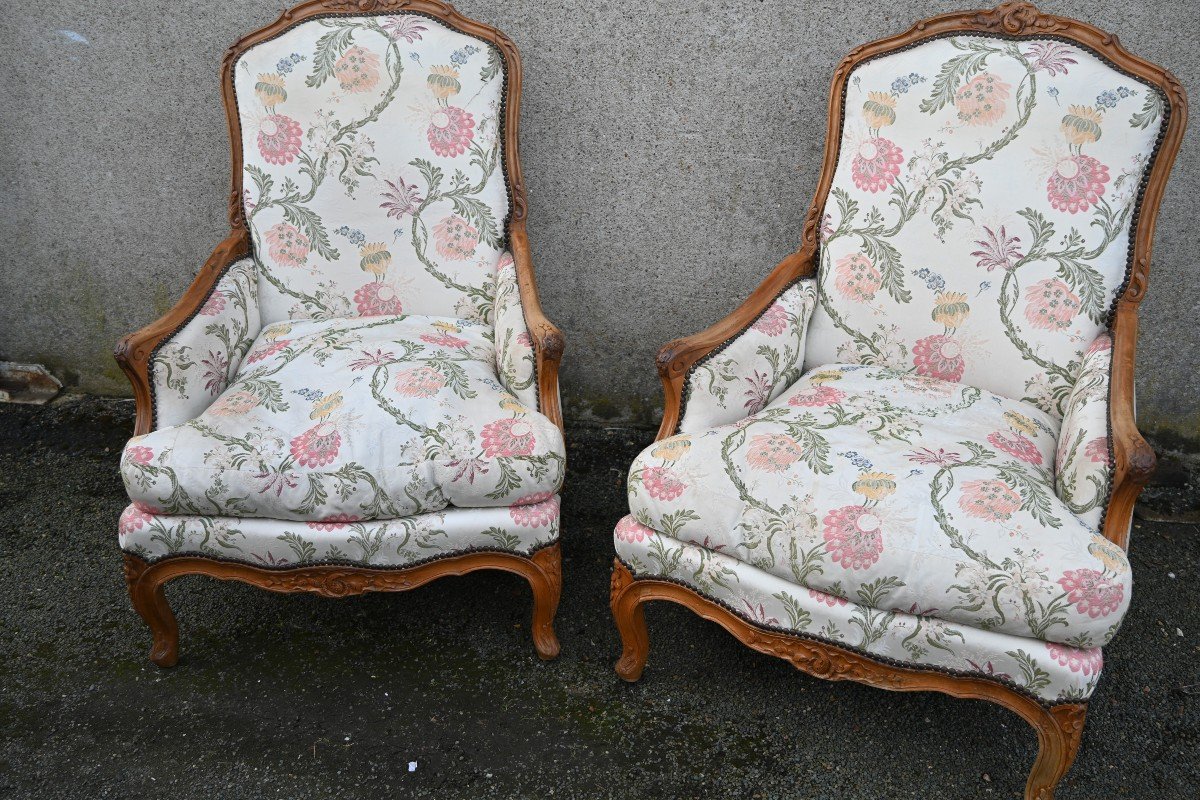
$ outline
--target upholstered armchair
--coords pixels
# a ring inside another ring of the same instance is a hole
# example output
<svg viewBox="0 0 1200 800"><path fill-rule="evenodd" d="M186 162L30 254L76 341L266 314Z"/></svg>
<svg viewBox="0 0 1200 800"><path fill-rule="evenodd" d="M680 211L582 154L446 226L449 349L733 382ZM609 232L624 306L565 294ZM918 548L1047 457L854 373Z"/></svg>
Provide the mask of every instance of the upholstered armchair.
<svg viewBox="0 0 1200 800"><path fill-rule="evenodd" d="M438 577L489 568L523 575L534 589L533 636L538 655L552 659L559 650L552 624L560 593L559 494L565 459L557 383L563 338L540 310L525 227L526 204L517 149L521 70L516 48L500 31L461 16L445 3L420 0L305 2L233 46L224 58L223 87L232 149L231 235L217 247L180 303L158 321L120 342L116 356L137 393L136 435L124 450L120 468L132 502L118 524L130 596L153 633L152 661L164 667L176 663L178 633L162 585L186 573L244 581L274 591L338 595L411 589Z"/></svg>
<svg viewBox="0 0 1200 800"><path fill-rule="evenodd" d="M1027 784L1027 798L1050 798L1079 746L1087 703L1131 598L1131 575L1126 553L1133 505L1155 462L1134 423L1133 376L1138 307L1146 288L1155 215L1185 126L1185 96L1177 80L1089 25L1009 2L992 11L952 14L920 22L908 32L853 50L833 75L824 167L799 250L785 259L734 313L702 333L667 344L657 356L666 409L657 441L636 459L628 475L629 514L616 527L611 603L625 646L616 670L626 681L639 679L649 652L642 603L670 599L723 626L745 643L819 677L992 700L1014 710L1037 729L1041 750Z"/></svg>

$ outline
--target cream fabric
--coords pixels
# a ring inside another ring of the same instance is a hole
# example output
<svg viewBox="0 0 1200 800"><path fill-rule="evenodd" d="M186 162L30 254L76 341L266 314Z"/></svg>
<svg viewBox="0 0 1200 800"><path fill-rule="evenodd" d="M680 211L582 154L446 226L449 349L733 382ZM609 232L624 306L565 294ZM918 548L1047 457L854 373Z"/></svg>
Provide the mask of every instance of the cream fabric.
<svg viewBox="0 0 1200 800"><path fill-rule="evenodd" d="M898 609L971 627L1090 648L1111 640L1128 606L1132 580L1125 554L1076 517L1055 494L1052 471L1058 421L1035 407L979 389L877 367L830 365L809 373L762 411L734 424L668 438L651 446L634 461L627 479L631 511L640 523L669 536L722 553L797 584L885 610Z"/></svg>
<svg viewBox="0 0 1200 800"><path fill-rule="evenodd" d="M691 587L757 626L799 634L918 667L930 667L960 675L974 675L1017 687L1048 703L1081 702L1091 695L1099 679L1104 657L1100 648L1082 649L949 622L906 609L874 608L871 593L860 590L847 598L808 589L721 552L671 538L643 526L630 515L618 524L614 537L617 554L638 577L663 577Z"/></svg>
<svg viewBox="0 0 1200 800"><path fill-rule="evenodd" d="M446 507L496 507L543 502L561 486L565 453L560 430L541 414L519 403L496 379L488 325L453 319L409 316L276 323L264 329L228 389L197 419L132 439L125 449L121 470L131 499L166 514L312 520L341 516L356 519L391 519L440 510Z"/></svg>
<svg viewBox="0 0 1200 800"><path fill-rule="evenodd" d="M393 520L357 521L337 517L307 522L188 515L166 516L136 502L125 509L119 527L121 548L151 562L169 556L196 555L271 567L288 567L332 562L374 567L401 567L470 550L493 550L527 555L557 539L559 527L559 496L553 495L537 503L502 508L450 509Z"/></svg>
<svg viewBox="0 0 1200 800"><path fill-rule="evenodd" d="M260 267L260 292L265 324L285 319L410 314L489 319L508 212L508 200L500 150L504 76L502 58L492 46L419 14L337 16L306 21L242 54L234 68L245 171L245 207Z"/></svg>
<svg viewBox="0 0 1200 800"><path fill-rule="evenodd" d="M539 399L537 381L535 353L521 303L516 268L511 254L507 252L502 255L498 266L495 303L495 344L497 359L497 373L507 390L530 408L538 408Z"/></svg>
<svg viewBox="0 0 1200 800"><path fill-rule="evenodd" d="M817 300L816 282L807 278L790 287L748 328L720 349L694 365L688 376L684 387L686 403L680 425L680 431L689 432L735 421L759 410L781 393L798 378L805 351L806 331Z"/></svg>
<svg viewBox="0 0 1200 800"><path fill-rule="evenodd" d="M1082 369L1068 400L1056 452L1055 485L1057 494L1077 516L1094 529L1098 529L1110 497L1112 474L1112 461L1109 432L1109 402L1112 344L1109 334L1101 334L1085 352Z"/></svg>
<svg viewBox="0 0 1200 800"><path fill-rule="evenodd" d="M848 83L839 157L822 225L820 305L814 314L805 361L807 369L831 362L877 364L968 384L1029 403L1060 419L1087 346L1106 328L1109 310L1126 277L1130 231L1141 182L1163 119L1159 90L1126 76L1078 46L1050 40L957 36L935 40L858 65Z"/></svg>
<svg viewBox="0 0 1200 800"><path fill-rule="evenodd" d="M150 361L150 378L154 393L155 423L160 427L180 424L197 416L226 388L261 328L256 269L253 259L241 259L228 267L194 317L158 347Z"/></svg>

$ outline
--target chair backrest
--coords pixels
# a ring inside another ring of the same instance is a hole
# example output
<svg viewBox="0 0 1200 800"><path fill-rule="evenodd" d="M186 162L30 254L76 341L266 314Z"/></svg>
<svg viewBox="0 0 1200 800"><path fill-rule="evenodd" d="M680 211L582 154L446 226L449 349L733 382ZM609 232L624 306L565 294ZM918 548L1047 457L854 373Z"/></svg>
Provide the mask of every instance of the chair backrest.
<svg viewBox="0 0 1200 800"><path fill-rule="evenodd" d="M859 61L843 82L841 133L836 165L820 225L820 301L809 330L806 368L832 362L882 364L980 387L1032 403L1059 418L1088 346L1107 326L1132 267L1132 231L1169 109L1163 92L1078 42L1053 36L1009 36L1000 28L994 33L957 32L934 35Z"/></svg>
<svg viewBox="0 0 1200 800"><path fill-rule="evenodd" d="M259 267L259 293L264 324L289 318L324 318L406 313L490 319L498 260L504 247L510 206L510 187L505 154L508 57L488 39L500 34L449 11L433 13L445 4L413 2L403 12L325 13L315 4L244 40L226 66L227 98L236 101L236 118L230 113L235 142L240 141L241 207ZM394 4L370 3L369 9Z"/></svg>

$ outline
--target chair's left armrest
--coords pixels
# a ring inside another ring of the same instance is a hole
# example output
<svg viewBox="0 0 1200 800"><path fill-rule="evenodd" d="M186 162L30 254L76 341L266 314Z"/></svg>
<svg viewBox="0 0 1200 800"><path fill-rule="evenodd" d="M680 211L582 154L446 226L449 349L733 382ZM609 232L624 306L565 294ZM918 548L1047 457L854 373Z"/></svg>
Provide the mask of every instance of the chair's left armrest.
<svg viewBox="0 0 1200 800"><path fill-rule="evenodd" d="M135 435L187 421L201 413L226 386L261 328L257 289L257 270L250 253L248 235L243 231L234 233L216 247L183 297L164 316L118 342L114 356L133 386L137 408Z"/></svg>
<svg viewBox="0 0 1200 800"><path fill-rule="evenodd" d="M1112 476L1112 463L1109 432L1109 413L1112 354L1112 336L1105 332L1094 340L1084 352L1076 379L1066 403L1059 434L1055 460L1055 492L1076 516L1098 530L1109 500Z"/></svg>
<svg viewBox="0 0 1200 800"><path fill-rule="evenodd" d="M541 412L562 430L563 424L558 378L559 367L565 346L565 339L559 328L547 318L540 304L527 234L522 223L510 226L510 246L514 263L522 315L534 352L534 371L532 379L536 386L536 394ZM502 346L499 314L497 310L497 349Z"/></svg>
<svg viewBox="0 0 1200 800"><path fill-rule="evenodd" d="M785 258L738 308L714 325L694 335L669 342L660 349L656 361L664 392L664 414L657 438L733 422L754 413L796 380L803 365L806 330L817 300L815 278L815 247L807 245Z"/></svg>

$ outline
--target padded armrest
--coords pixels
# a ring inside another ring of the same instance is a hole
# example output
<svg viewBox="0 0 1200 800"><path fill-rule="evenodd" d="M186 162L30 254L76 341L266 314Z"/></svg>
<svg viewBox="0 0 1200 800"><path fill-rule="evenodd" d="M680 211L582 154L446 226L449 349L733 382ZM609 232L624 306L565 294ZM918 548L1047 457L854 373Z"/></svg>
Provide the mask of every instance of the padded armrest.
<svg viewBox="0 0 1200 800"><path fill-rule="evenodd" d="M231 263L193 317L183 326L160 342L150 357L149 376L155 399L155 427L165 427L180 424L196 417L227 387L261 329L256 264L252 258L245 258Z"/></svg>
<svg viewBox="0 0 1200 800"><path fill-rule="evenodd" d="M528 328L522 306L515 262L510 252L504 252L498 263L494 304L495 342L498 375L503 386L524 405L530 408L538 408L538 394L536 360L533 341Z"/></svg>
<svg viewBox="0 0 1200 800"><path fill-rule="evenodd" d="M1098 530L1109 499L1113 474L1109 430L1109 391L1112 360L1112 341L1108 333L1099 336L1085 352L1080 373L1068 398L1059 437L1055 467L1055 487L1057 495L1080 518Z"/></svg>
<svg viewBox="0 0 1200 800"><path fill-rule="evenodd" d="M682 414L679 427L680 432L691 432L734 422L760 410L780 394L801 375L808 324L817 301L817 287L814 279L808 278L796 282L781 293L748 327L692 365L684 381Z"/></svg>
<svg viewBox="0 0 1200 800"><path fill-rule="evenodd" d="M514 222L510 228L510 248L515 267L519 306L534 351L534 381L539 411L562 430L563 424L558 379L558 373L565 345L565 339L558 327L548 319L540 304L527 234L523 222ZM499 316L497 313L497 348L503 343L499 331Z"/></svg>

